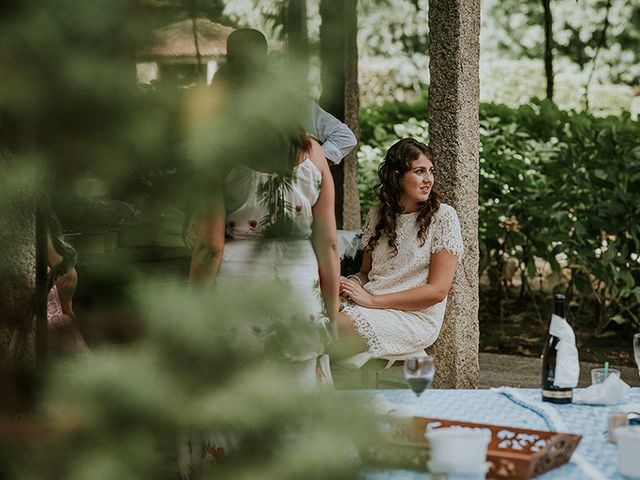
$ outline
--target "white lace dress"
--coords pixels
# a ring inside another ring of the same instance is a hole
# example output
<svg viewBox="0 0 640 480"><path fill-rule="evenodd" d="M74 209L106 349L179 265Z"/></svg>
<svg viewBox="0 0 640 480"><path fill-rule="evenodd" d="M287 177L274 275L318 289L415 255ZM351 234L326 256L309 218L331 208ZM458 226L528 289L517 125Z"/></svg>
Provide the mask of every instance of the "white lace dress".
<svg viewBox="0 0 640 480"><path fill-rule="evenodd" d="M463 251L463 244L460 226L457 214L451 206L443 203L435 214L427 231L425 244L421 246L417 235L418 229L416 222L417 213L399 215L397 222L397 239L398 253L395 257L388 243L388 237L383 234L372 252L372 268L368 275L369 281L362 287L374 295L402 291L427 284L431 254L445 250L461 258ZM368 343L368 357L377 357L412 353L432 345L438 336L443 320L447 301L446 297L442 302L420 311L407 311L391 309L373 309L360 306L346 300L342 301L343 312L352 318L358 332ZM374 233L379 213L379 206L375 206L370 211L364 226L362 242L365 247Z"/></svg>

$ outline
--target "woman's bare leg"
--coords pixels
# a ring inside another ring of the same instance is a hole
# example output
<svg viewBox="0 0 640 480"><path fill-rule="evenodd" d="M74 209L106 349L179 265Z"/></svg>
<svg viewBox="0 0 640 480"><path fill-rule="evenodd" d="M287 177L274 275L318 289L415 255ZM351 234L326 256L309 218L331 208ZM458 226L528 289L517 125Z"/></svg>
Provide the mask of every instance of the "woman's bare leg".
<svg viewBox="0 0 640 480"><path fill-rule="evenodd" d="M351 317L342 312L338 312L336 319L336 324L338 332L338 339L331 346L331 357L339 359L347 357L368 350L368 346L366 342L358 333L354 322Z"/></svg>

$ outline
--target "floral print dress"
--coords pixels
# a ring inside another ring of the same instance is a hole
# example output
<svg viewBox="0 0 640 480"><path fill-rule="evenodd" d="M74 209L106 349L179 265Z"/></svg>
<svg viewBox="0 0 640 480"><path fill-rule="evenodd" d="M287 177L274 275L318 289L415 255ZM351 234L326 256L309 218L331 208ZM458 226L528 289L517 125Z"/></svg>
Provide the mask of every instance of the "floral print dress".
<svg viewBox="0 0 640 480"><path fill-rule="evenodd" d="M285 283L298 303L305 309L308 320L319 327L322 340L316 347L283 353L288 360L300 363L300 381L302 385L311 387L319 383L332 383L328 357L324 352L324 348L330 339L328 332L328 319L324 309L320 288L317 260L310 240L313 220L312 209L319 197L322 174L307 156L284 181L281 175L256 171L244 165L237 165L225 180L226 234L223 258L218 277L218 285L228 284L232 285L279 281ZM274 201L273 191L279 193ZM318 379L317 368L322 374ZM281 231L283 224L286 232Z"/></svg>

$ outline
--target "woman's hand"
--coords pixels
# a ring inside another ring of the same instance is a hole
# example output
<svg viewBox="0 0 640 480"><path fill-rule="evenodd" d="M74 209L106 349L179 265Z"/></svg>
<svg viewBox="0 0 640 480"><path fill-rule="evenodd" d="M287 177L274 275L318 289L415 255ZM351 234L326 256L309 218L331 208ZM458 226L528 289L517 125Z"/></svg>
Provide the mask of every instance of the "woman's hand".
<svg viewBox="0 0 640 480"><path fill-rule="evenodd" d="M340 277L340 295L347 298L358 305L369 308L375 308L375 296L366 291L358 282L350 278Z"/></svg>

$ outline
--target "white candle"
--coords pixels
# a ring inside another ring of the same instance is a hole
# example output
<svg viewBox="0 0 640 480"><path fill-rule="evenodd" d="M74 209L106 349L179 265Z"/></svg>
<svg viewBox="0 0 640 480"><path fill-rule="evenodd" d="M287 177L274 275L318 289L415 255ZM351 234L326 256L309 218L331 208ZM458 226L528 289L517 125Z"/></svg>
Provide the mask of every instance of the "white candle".
<svg viewBox="0 0 640 480"><path fill-rule="evenodd" d="M431 452L429 467L431 471L441 473L465 475L477 475L483 479L487 469L486 455L491 433L489 429L458 427L431 429L424 434L430 442Z"/></svg>

